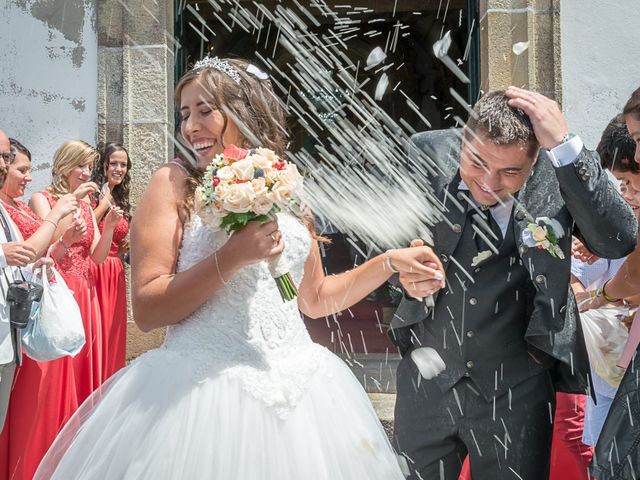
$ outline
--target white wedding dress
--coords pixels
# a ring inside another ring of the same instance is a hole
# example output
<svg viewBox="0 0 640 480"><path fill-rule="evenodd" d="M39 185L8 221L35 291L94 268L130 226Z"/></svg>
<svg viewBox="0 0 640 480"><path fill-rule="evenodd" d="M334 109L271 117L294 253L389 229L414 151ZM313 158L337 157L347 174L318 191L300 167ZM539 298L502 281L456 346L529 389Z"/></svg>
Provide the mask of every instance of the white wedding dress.
<svg viewBox="0 0 640 480"><path fill-rule="evenodd" d="M116 374L80 408L59 435L36 472L36 479L93 480L127 479L216 480L404 480L396 456L363 389L346 365L328 350L312 342L302 320L295 301L284 303L264 261L241 270L229 283L185 320L168 328L164 345L144 354ZM186 270L219 248L227 239L225 232L212 233L196 215L185 229L177 269ZM278 221L286 244L285 252L294 281L299 285L311 243L309 231L293 217L281 214Z"/></svg>

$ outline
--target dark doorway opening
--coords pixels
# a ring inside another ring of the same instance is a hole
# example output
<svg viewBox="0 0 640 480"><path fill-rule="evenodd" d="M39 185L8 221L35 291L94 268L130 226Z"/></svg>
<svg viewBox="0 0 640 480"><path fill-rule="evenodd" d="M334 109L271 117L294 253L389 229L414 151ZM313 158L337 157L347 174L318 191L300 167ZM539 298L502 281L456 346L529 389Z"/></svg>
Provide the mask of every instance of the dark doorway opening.
<svg viewBox="0 0 640 480"><path fill-rule="evenodd" d="M480 70L478 0L360 0L347 2L321 1L342 18L348 18L355 26L352 36L341 36L347 47L346 54L352 62L364 65L369 54L376 46L382 48L388 56L385 63L394 65L386 70L392 94L385 95L379 104L393 120L418 131L456 126L459 118L466 119L466 111L450 93L451 87L471 105L478 98ZM261 58L270 58L278 67L283 67L293 59L287 50L278 45L278 27L268 24L258 33L249 33L228 21L230 12L238 8L256 9L254 1L176 0L176 80L196 61L206 54L246 58L268 72ZM338 353L383 353L394 350L385 335L385 328L399 299L393 290L386 285L349 310L325 320L306 321L314 340ZM325 270L329 273L337 273L351 268L363 259L341 233L329 230L322 232L331 238L333 244L323 249ZM432 46L447 31L451 32L452 43L448 54L471 81L466 85L434 56ZM302 147L313 152L314 138L292 117L288 123L292 134L290 149L294 151ZM307 6L319 23L310 27L312 34L330 36L336 26L336 16L319 14L312 6ZM374 69L367 72L363 68L358 78L364 90L373 97L378 72ZM267 0L259 2L269 9L295 7L300 3L294 0ZM426 125L417 113L408 107L405 96L415 103L431 125ZM291 95L304 95L304 92L290 92Z"/></svg>

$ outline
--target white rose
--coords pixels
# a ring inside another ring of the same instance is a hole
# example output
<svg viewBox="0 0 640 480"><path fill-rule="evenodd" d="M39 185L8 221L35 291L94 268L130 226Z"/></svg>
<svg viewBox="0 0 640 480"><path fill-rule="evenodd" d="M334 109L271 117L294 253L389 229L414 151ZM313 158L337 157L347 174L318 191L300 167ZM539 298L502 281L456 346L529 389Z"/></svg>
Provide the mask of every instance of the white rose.
<svg viewBox="0 0 640 480"><path fill-rule="evenodd" d="M279 182L290 186L293 191L299 190L302 186L303 178L298 171L296 164L288 164L285 170L281 171L278 180Z"/></svg>
<svg viewBox="0 0 640 480"><path fill-rule="evenodd" d="M230 167L234 173L237 179L241 181L248 181L254 178L254 168L253 163L249 160L245 158L245 159L234 162Z"/></svg>
<svg viewBox="0 0 640 480"><path fill-rule="evenodd" d="M251 161L255 168L262 168L260 169L269 168L272 166L273 162L271 161L265 156L258 154L254 154L247 157L246 156L246 160Z"/></svg>
<svg viewBox="0 0 640 480"><path fill-rule="evenodd" d="M228 165L217 170L216 176L222 181L220 182L232 182L235 178L235 174L234 170L230 167Z"/></svg>
<svg viewBox="0 0 640 480"><path fill-rule="evenodd" d="M268 191L265 179L261 177L252 179L250 183L253 189L256 196L265 195Z"/></svg>
<svg viewBox="0 0 640 480"><path fill-rule="evenodd" d="M220 200L213 202L209 207L210 214L216 217L225 217L228 212L224 209L223 204Z"/></svg>
<svg viewBox="0 0 640 480"><path fill-rule="evenodd" d="M293 195L293 190L291 185L285 184L279 181L275 183L272 189L272 193L276 202L280 205L285 206L289 203Z"/></svg>
<svg viewBox="0 0 640 480"><path fill-rule="evenodd" d="M276 154L275 152L269 149L263 148L257 148L256 151L257 154L263 157L269 162L269 166L272 164L280 161L280 159Z"/></svg>
<svg viewBox="0 0 640 480"><path fill-rule="evenodd" d="M215 231L219 230L222 223L223 217L215 215L210 209L205 209L200 216L201 216L204 224L212 230Z"/></svg>
<svg viewBox="0 0 640 480"><path fill-rule="evenodd" d="M258 197L253 201L252 211L258 215L265 215L269 213L274 205L273 197L269 194L265 194Z"/></svg>
<svg viewBox="0 0 640 480"><path fill-rule="evenodd" d="M230 187L224 198L222 198L223 206L226 210L236 213L243 213L248 212L255 197L255 194L250 183L241 183L228 186Z"/></svg>

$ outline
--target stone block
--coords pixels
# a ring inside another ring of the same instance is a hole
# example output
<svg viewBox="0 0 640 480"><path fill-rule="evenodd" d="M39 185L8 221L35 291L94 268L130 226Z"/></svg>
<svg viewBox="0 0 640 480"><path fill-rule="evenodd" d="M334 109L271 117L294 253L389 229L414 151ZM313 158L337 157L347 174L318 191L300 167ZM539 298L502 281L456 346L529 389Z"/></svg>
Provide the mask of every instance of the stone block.
<svg viewBox="0 0 640 480"><path fill-rule="evenodd" d="M165 123L125 124L124 129L123 141L129 152L132 161L130 199L132 205L136 205L139 201L154 172L162 165L170 160L173 155L173 146L166 133L169 126Z"/></svg>
<svg viewBox="0 0 640 480"><path fill-rule="evenodd" d="M170 42L166 37L173 32L174 17L173 13L174 1L168 0L159 0L151 2L147 0L130 0L126 2L127 6L123 14L123 31L125 43L132 46L138 45L161 44L166 44Z"/></svg>
<svg viewBox="0 0 640 480"><path fill-rule="evenodd" d="M125 47L123 54L124 75L123 86L125 97L123 108L123 117L124 123L151 123L172 121L173 110L172 106L173 100L171 93L173 89L173 55L165 45L155 46Z"/></svg>
<svg viewBox="0 0 640 480"><path fill-rule="evenodd" d="M123 45L124 15L126 12L121 1L117 0L101 0L97 2L97 23L98 45L106 47L120 47Z"/></svg>

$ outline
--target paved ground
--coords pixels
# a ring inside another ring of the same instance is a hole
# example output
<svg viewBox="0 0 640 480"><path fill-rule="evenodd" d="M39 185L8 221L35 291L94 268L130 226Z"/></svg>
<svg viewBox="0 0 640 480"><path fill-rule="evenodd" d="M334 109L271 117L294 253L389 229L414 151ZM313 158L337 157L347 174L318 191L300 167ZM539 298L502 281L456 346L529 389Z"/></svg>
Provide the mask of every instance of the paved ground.
<svg viewBox="0 0 640 480"><path fill-rule="evenodd" d="M395 401L396 395L387 393L370 393L369 397L390 440L392 439L393 425L393 420Z"/></svg>
<svg viewBox="0 0 640 480"><path fill-rule="evenodd" d="M394 409L396 395L395 374L400 358L398 354L359 354L348 358L342 357L350 366L352 371L366 390L382 424L390 439L392 438Z"/></svg>

